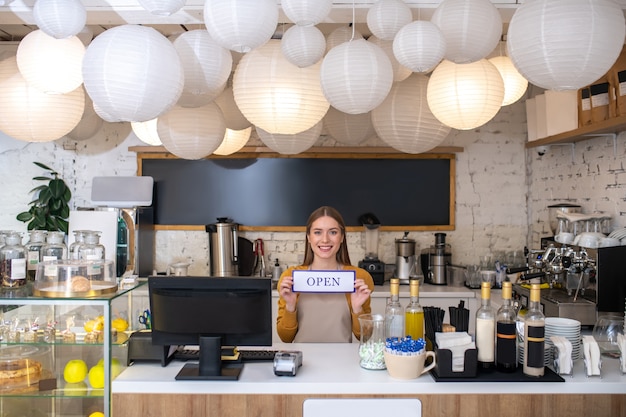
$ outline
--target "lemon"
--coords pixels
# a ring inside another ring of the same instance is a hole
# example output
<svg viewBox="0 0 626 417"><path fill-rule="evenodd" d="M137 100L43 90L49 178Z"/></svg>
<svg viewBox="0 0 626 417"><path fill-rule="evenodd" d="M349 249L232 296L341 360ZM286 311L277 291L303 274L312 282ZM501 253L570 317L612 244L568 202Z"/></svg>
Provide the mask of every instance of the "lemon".
<svg viewBox="0 0 626 417"><path fill-rule="evenodd" d="M83 381L73 383L66 383L64 386L64 396L82 396L87 394L88 390L88 385Z"/></svg>
<svg viewBox="0 0 626 417"><path fill-rule="evenodd" d="M96 389L100 389L104 387L105 383L105 377L104 366L101 364L93 366L89 371L88 376L89 382L92 388Z"/></svg>
<svg viewBox="0 0 626 417"><path fill-rule="evenodd" d="M122 318L117 318L112 321L111 326L119 332L122 332L128 329L129 325L128 321Z"/></svg>
<svg viewBox="0 0 626 417"><path fill-rule="evenodd" d="M96 325L96 321L94 320L89 320L84 323L84 330L89 333L93 331Z"/></svg>
<svg viewBox="0 0 626 417"><path fill-rule="evenodd" d="M89 417L104 417L104 413L97 411L98 412L94 412L89 415Z"/></svg>
<svg viewBox="0 0 626 417"><path fill-rule="evenodd" d="M111 378L114 379L121 373L124 369L120 362L118 358L112 358L111 361ZM96 366L104 366L104 359L102 358L97 362Z"/></svg>
<svg viewBox="0 0 626 417"><path fill-rule="evenodd" d="M84 361L79 359L75 359L67 362L64 368L63 374L65 382L70 383L77 383L83 381L87 375L88 371L88 367Z"/></svg>

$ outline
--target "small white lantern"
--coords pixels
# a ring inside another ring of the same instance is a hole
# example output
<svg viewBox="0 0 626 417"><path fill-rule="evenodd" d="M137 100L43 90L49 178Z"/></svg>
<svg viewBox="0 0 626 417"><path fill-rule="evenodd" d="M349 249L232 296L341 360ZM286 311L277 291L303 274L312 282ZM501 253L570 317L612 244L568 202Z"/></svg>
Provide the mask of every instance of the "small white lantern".
<svg viewBox="0 0 626 417"><path fill-rule="evenodd" d="M82 141L93 137L101 128L103 124L103 119L98 116L93 107L93 102L87 94L84 94L85 101L83 114L79 123L72 131L67 134L68 137L76 141Z"/></svg>
<svg viewBox="0 0 626 417"><path fill-rule="evenodd" d="M440 28L446 41L446 49L445 58L455 63L468 63L477 61L484 58L495 49L502 36L502 19L499 12L490 0L444 0L434 12L431 21Z"/></svg>
<svg viewBox="0 0 626 417"><path fill-rule="evenodd" d="M281 0L281 6L285 14L291 21L300 26L312 26L322 22L329 14L332 8L333 0Z"/></svg>
<svg viewBox="0 0 626 417"><path fill-rule="evenodd" d="M621 7L613 0L535 0L526 2L514 13L509 26L507 40L509 56L517 69L529 82L542 88L554 90L575 90L591 84L601 77L610 69L622 50L626 30L624 17Z"/></svg>
<svg viewBox="0 0 626 417"><path fill-rule="evenodd" d="M139 139L143 142L149 145L154 146L159 146L163 144L158 134L157 126L158 118L157 118L143 122L131 122L131 126L132 130Z"/></svg>
<svg viewBox="0 0 626 417"><path fill-rule="evenodd" d="M219 106L223 113L227 128L232 130L239 131L251 126L251 124L240 111L235 101L232 87L228 87L215 99L215 103Z"/></svg>
<svg viewBox="0 0 626 417"><path fill-rule="evenodd" d="M147 11L154 15L159 16L168 16L173 14L180 10L185 4L185 0L138 0L140 5Z"/></svg>
<svg viewBox="0 0 626 417"><path fill-rule="evenodd" d="M410 23L413 19L411 10L408 5L401 0L380 0L368 9L366 20L368 27L375 36L383 40L393 40L397 32L404 26Z"/></svg>
<svg viewBox="0 0 626 417"><path fill-rule="evenodd" d="M393 52L399 63L408 68L414 72L425 73L432 71L442 60L446 51L446 41L441 31L436 25L431 22L418 20L408 24L399 31L393 41Z"/></svg>
<svg viewBox="0 0 626 417"><path fill-rule="evenodd" d="M499 71L504 83L505 93L502 106L506 106L515 103L523 96L527 89L528 85L528 81L517 70L508 56L496 56L487 60L494 65Z"/></svg>
<svg viewBox="0 0 626 417"><path fill-rule="evenodd" d="M335 29L327 36L326 43L326 52L343 43L352 40L363 39L363 35L357 30L352 26L342 26L336 29Z"/></svg>
<svg viewBox="0 0 626 417"><path fill-rule="evenodd" d="M213 153L217 155L229 155L234 153L240 150L248 141L251 134L252 128L251 126L242 130L237 130L227 129L223 140L221 144Z"/></svg>
<svg viewBox="0 0 626 417"><path fill-rule="evenodd" d="M257 133L263 143L276 152L283 154L297 154L305 151L315 144L319 137L323 126L322 120L313 127L305 131L294 134L272 134L256 126Z"/></svg>
<svg viewBox="0 0 626 417"><path fill-rule="evenodd" d="M77 35L84 27L86 23L86 10L80 0L37 0L33 7L33 18L39 29L48 35L57 39L61 39Z"/></svg>
<svg viewBox="0 0 626 417"><path fill-rule="evenodd" d="M371 121L371 112L359 114L348 114L340 111L331 106L323 119L324 125L328 132L336 141L346 145L359 145L376 134Z"/></svg>
<svg viewBox="0 0 626 417"><path fill-rule="evenodd" d="M300 26L296 25L289 28L284 34L281 41L281 50L287 61L301 68L307 67L319 62L322 58L326 50L326 39L321 31L316 26Z"/></svg>
<svg viewBox="0 0 626 417"><path fill-rule="evenodd" d="M204 22L208 31L216 42L226 48L238 52L248 52L266 43L272 37L278 23L278 6L274 0L206 0L204 4Z"/></svg>
<svg viewBox="0 0 626 417"><path fill-rule="evenodd" d="M393 69L389 59L383 50L378 46L363 39L359 39L340 44L329 51L321 64L321 83L324 94L332 106L341 111L351 114L365 113L371 111L383 101L391 88L393 81Z"/></svg>
<svg viewBox="0 0 626 417"><path fill-rule="evenodd" d="M396 58L393 52L393 40L384 40L380 39L374 35L373 35L368 38L368 42L371 42L379 46L385 53L389 59L392 65L394 82L399 82L404 80L412 74L412 70L406 67L399 62Z"/></svg>
<svg viewBox="0 0 626 417"><path fill-rule="evenodd" d="M458 64L445 60L434 70L429 79L427 91L427 98L430 109L437 119L446 125L459 130L469 130L483 125L492 119L497 113L501 107L504 96L504 84L499 72L495 66L485 59L467 64Z"/></svg>

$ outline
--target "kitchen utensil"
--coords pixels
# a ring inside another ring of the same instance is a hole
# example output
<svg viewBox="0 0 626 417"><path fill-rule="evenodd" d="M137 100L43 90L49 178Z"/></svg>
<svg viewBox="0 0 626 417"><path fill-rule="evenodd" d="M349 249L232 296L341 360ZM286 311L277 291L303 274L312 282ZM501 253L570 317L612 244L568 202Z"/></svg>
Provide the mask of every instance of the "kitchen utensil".
<svg viewBox="0 0 626 417"><path fill-rule="evenodd" d="M237 276L239 260L238 251L238 224L234 223L231 219L225 217L217 218L217 223L207 225L206 230L210 236L209 240L210 266L211 276Z"/></svg>
<svg viewBox="0 0 626 417"><path fill-rule="evenodd" d="M619 357L620 352L617 342L617 335L624 333L624 315L616 314L607 314L599 316L597 321L593 328L592 335L598 344L601 352L604 355L615 357Z"/></svg>
<svg viewBox="0 0 626 417"><path fill-rule="evenodd" d="M425 278L425 282L436 285L447 285L447 266L451 264L451 252L450 245L445 242L446 233L435 233L435 245L421 252L421 263Z"/></svg>
<svg viewBox="0 0 626 417"><path fill-rule="evenodd" d="M166 273L166 275L180 276L184 276L188 275L188 268L191 264L187 262L179 262L168 265Z"/></svg>
<svg viewBox="0 0 626 417"><path fill-rule="evenodd" d="M420 353L407 355L395 354L385 351L384 354L385 365L390 376L397 379L414 379L436 367L436 356L434 351L430 351L422 350ZM428 357L432 357L432 362L427 366L425 368L425 362Z"/></svg>
<svg viewBox="0 0 626 417"><path fill-rule="evenodd" d="M410 278L411 271L414 269L416 261L415 251L416 247L416 241L407 237L409 232L404 232L404 236L400 239L395 239L396 257L396 270L395 277L406 280Z"/></svg>

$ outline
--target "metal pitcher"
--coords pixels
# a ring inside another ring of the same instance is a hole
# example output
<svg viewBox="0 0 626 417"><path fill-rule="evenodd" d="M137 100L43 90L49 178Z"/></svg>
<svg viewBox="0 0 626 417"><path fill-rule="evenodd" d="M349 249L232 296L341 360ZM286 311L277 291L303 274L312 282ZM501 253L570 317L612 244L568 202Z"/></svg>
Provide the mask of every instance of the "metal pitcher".
<svg viewBox="0 0 626 417"><path fill-rule="evenodd" d="M206 230L209 234L209 242L210 268L211 276L219 276L223 277L232 276L238 276L238 266L239 262L238 251L238 224L233 222L230 218L218 218L217 223L206 225Z"/></svg>

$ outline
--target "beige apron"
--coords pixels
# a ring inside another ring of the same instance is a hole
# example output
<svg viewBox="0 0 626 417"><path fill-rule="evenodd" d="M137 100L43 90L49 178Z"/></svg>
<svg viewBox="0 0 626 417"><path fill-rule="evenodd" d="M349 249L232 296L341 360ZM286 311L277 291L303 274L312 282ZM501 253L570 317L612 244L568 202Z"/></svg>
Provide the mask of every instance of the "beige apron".
<svg viewBox="0 0 626 417"><path fill-rule="evenodd" d="M294 338L293 342L325 343L342 342L352 342L352 321L349 307L344 293L301 293L298 298L297 307L298 331Z"/></svg>

